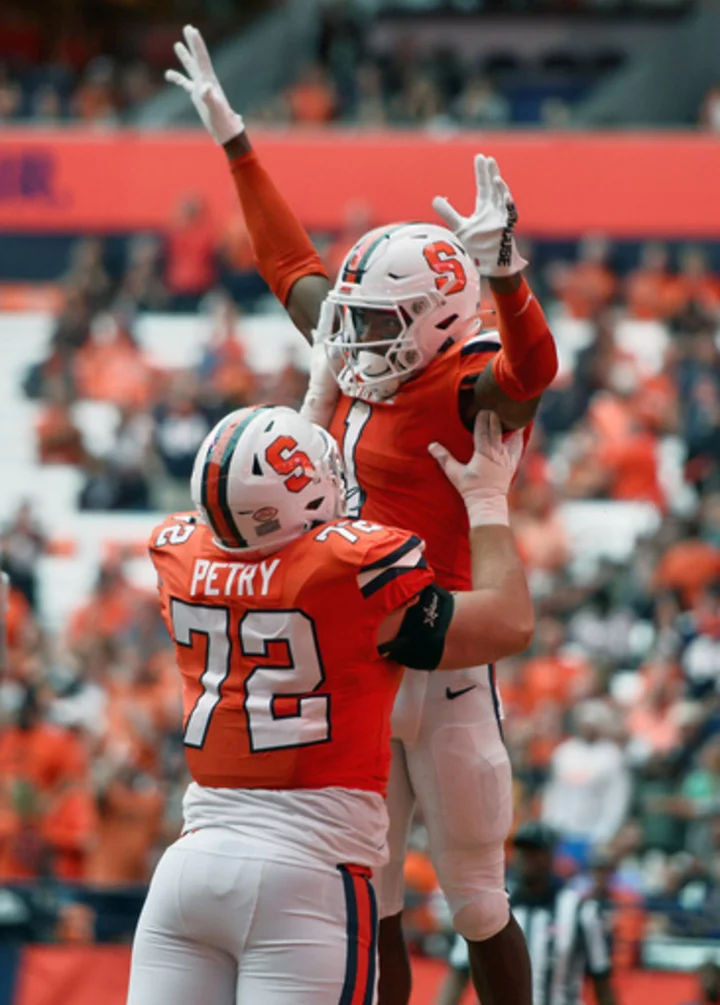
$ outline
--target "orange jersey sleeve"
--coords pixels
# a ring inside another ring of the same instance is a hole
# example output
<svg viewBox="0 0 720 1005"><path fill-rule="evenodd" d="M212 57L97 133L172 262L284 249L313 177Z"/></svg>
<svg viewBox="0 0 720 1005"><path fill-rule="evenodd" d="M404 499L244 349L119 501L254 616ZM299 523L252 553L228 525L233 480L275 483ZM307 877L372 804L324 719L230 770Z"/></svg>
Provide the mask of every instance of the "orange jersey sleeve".
<svg viewBox="0 0 720 1005"><path fill-rule="evenodd" d="M384 792L389 768L389 721L402 669L377 654L377 630L385 616L406 603L434 579L423 555L423 543L413 535L362 521L336 521L307 534L275 554L251 563L215 546L208 528L182 516L169 519L154 532L149 551L159 576L161 602L183 680L185 714L184 739L188 764L193 779L204 786L238 788L321 788L331 786Z"/></svg>

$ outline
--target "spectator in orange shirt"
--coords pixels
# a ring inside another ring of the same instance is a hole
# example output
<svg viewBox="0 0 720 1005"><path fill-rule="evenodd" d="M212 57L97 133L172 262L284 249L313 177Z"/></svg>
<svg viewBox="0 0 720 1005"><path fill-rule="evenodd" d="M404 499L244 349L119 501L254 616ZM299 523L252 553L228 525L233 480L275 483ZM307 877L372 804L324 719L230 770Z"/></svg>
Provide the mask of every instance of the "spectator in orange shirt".
<svg viewBox="0 0 720 1005"><path fill-rule="evenodd" d="M41 464L59 464L80 465L86 456L81 433L74 423L70 411L68 393L61 379L53 378L47 385L48 401L38 416L35 427L38 457Z"/></svg>
<svg viewBox="0 0 720 1005"><path fill-rule="evenodd" d="M569 267L557 269L551 282L555 294L561 299L570 315L578 319L593 319L605 308L611 304L616 294L618 285L617 278L608 265L610 250L609 242L598 234L584 238L579 247L577 262Z"/></svg>
<svg viewBox="0 0 720 1005"><path fill-rule="evenodd" d="M240 212L232 216L226 227L222 237L221 250L226 263L231 270L241 273L255 271L255 257L245 221Z"/></svg>
<svg viewBox="0 0 720 1005"><path fill-rule="evenodd" d="M203 385L203 401L206 406L219 409L224 413L249 403L255 387L255 376L247 364L245 349L237 330L239 319L237 308L231 298L224 294L219 294L214 304L213 317L213 329L209 343L204 352L199 369Z"/></svg>
<svg viewBox="0 0 720 1005"><path fill-rule="evenodd" d="M87 755L83 744L75 734L44 722L40 694L33 688L28 688L13 725L0 736L0 879L29 878L50 871L69 879L82 874L82 863L93 827L92 802L85 787L88 768Z"/></svg>
<svg viewBox="0 0 720 1005"><path fill-rule="evenodd" d="M629 400L630 410L642 427L660 435L671 435L677 433L679 424L678 391L677 384L667 372L660 373L640 380L636 391Z"/></svg>
<svg viewBox="0 0 720 1005"><path fill-rule="evenodd" d="M702 313L711 318L717 318L720 313L720 282L710 271L705 254L698 248L690 246L683 249L679 259L680 271L677 279L680 301L677 311L687 311L691 306L695 306Z"/></svg>
<svg viewBox="0 0 720 1005"><path fill-rule="evenodd" d="M129 762L111 770L110 776L100 789L98 796L98 820L97 841L89 859L87 870L87 881L97 886L117 886L134 883L147 883L152 869L151 853L160 835L163 806L163 794L156 780Z"/></svg>
<svg viewBox="0 0 720 1005"><path fill-rule="evenodd" d="M334 87L323 67L316 63L308 67L298 83L289 90L287 97L293 120L296 124L323 124L334 118L337 100Z"/></svg>
<svg viewBox="0 0 720 1005"><path fill-rule="evenodd" d="M179 206L176 219L167 231L166 238L167 266L165 279L175 309L188 311L195 310L201 297L210 291L217 282L216 243L215 229L206 206L200 197L189 196Z"/></svg>
<svg viewBox="0 0 720 1005"><path fill-rule="evenodd" d="M658 563L653 578L653 586L656 591L673 590L678 592L686 608L691 608L707 586L720 577L720 547L701 539L695 525L689 525L685 537L669 547Z"/></svg>
<svg viewBox="0 0 720 1005"><path fill-rule="evenodd" d="M657 756L667 756L679 746L682 734L680 722L676 712L677 704L682 693L682 681L673 664L659 663L644 668L645 688L641 701L630 709L626 722L630 740L630 750L637 764Z"/></svg>
<svg viewBox="0 0 720 1005"><path fill-rule="evenodd" d="M653 242L643 246L639 267L629 275L626 281L626 295L629 313L633 317L639 320L657 320L667 318L676 312L682 300L681 290L677 281L669 271L669 252L663 244Z"/></svg>
<svg viewBox="0 0 720 1005"><path fill-rule="evenodd" d="M658 468L657 440L651 433L637 425L627 437L614 442L609 442L598 447L597 462L606 475L605 489L612 499L624 501L650 502L663 512L666 507L665 495L659 481Z"/></svg>
<svg viewBox="0 0 720 1005"><path fill-rule="evenodd" d="M570 557L570 546L563 521L558 510L556 495L551 485L545 480L535 480L530 491L524 493L524 506L514 512L512 523L523 558L530 572L536 571L549 573L562 571Z"/></svg>
<svg viewBox="0 0 720 1005"><path fill-rule="evenodd" d="M88 859L97 838L97 819L95 803L87 783L68 778L60 784L47 799L41 823L41 834L48 850L53 874L59 878L68 881L85 880Z"/></svg>
<svg viewBox="0 0 720 1005"><path fill-rule="evenodd" d="M74 643L85 645L99 639L116 639L131 628L141 594L125 578L122 568L119 564L108 562L101 568L92 596L72 615L69 632L70 638Z"/></svg>
<svg viewBox="0 0 720 1005"><path fill-rule="evenodd" d="M181 702L175 667L161 659L149 660L141 658L137 652L126 649L114 667L111 679L107 683L108 700L107 719L103 749L123 763L130 763L153 775L158 773L163 735L177 731L182 723Z"/></svg>
<svg viewBox="0 0 720 1005"><path fill-rule="evenodd" d="M140 351L116 314L102 312L92 321L90 341L77 353L75 368L76 381L79 397L111 402L120 408L141 409L149 404L152 388L152 374Z"/></svg>
<svg viewBox="0 0 720 1005"><path fill-rule="evenodd" d="M8 595L5 616L5 628L7 645L11 650L21 645L26 637L29 630L32 626L32 612L25 596L17 589L11 588Z"/></svg>
<svg viewBox="0 0 720 1005"><path fill-rule="evenodd" d="M563 622L553 618L541 618L537 625L531 658L525 663L522 678L530 711L543 702L551 702L564 708L587 696L587 691L593 676L592 668L583 656L566 649L567 631Z"/></svg>
<svg viewBox="0 0 720 1005"><path fill-rule="evenodd" d="M663 512L667 502L659 478L658 440L633 413L633 392L635 385L634 381L624 394L606 392L594 396L586 421L576 424L571 436L571 465L565 489L566 493L575 497L588 498L608 497L616 500L650 502Z"/></svg>

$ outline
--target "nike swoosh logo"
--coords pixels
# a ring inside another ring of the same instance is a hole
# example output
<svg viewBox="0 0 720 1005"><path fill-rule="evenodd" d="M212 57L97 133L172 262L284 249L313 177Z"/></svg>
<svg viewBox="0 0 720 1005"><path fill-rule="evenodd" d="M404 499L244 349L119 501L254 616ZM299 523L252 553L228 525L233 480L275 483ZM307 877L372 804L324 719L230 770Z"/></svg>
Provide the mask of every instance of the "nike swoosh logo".
<svg viewBox="0 0 720 1005"><path fill-rule="evenodd" d="M446 695L447 699L452 700L474 689L478 685L470 685L466 687L455 691L452 691L448 686L446 689Z"/></svg>

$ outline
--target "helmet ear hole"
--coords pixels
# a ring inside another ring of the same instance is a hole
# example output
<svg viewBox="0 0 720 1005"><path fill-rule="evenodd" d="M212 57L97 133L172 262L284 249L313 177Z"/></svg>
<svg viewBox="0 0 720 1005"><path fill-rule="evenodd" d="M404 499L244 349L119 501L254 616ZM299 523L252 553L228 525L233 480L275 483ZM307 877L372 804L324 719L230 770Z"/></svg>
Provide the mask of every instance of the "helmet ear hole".
<svg viewBox="0 0 720 1005"><path fill-rule="evenodd" d="M263 472L257 454L255 454L253 460L252 470L252 474L259 477L263 477Z"/></svg>
<svg viewBox="0 0 720 1005"><path fill-rule="evenodd" d="M318 510L325 500L324 496L315 499L311 501L307 504L305 508L310 511L314 511Z"/></svg>

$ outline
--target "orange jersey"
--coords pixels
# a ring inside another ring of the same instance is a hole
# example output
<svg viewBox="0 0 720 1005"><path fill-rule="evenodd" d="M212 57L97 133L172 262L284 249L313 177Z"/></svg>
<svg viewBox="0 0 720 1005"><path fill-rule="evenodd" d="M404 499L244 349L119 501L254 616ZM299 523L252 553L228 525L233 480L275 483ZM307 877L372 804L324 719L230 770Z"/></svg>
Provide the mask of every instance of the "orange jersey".
<svg viewBox="0 0 720 1005"><path fill-rule="evenodd" d="M377 631L384 618L420 592L434 578L423 557L423 542L409 533L360 521L338 520L306 534L274 554L252 563L216 546L209 529L189 513L169 518L153 532L149 550L158 574L163 617L175 643L176 659L183 678L185 717L184 741L190 774L199 785L215 789L315 789L333 787L384 794L389 768L390 715L401 676L401 668L377 654Z"/></svg>
<svg viewBox="0 0 720 1005"><path fill-rule="evenodd" d="M500 347L497 332L487 332L456 342L415 378L404 384L391 402L371 403L341 395L329 429L340 445L348 480L350 514L380 523L409 528L426 542L426 553L439 585L449 590L463 590L472 588L468 522L463 501L427 449L431 442L438 441L463 463L471 458L474 438L462 421L459 410L460 390L473 387L476 378Z"/></svg>

